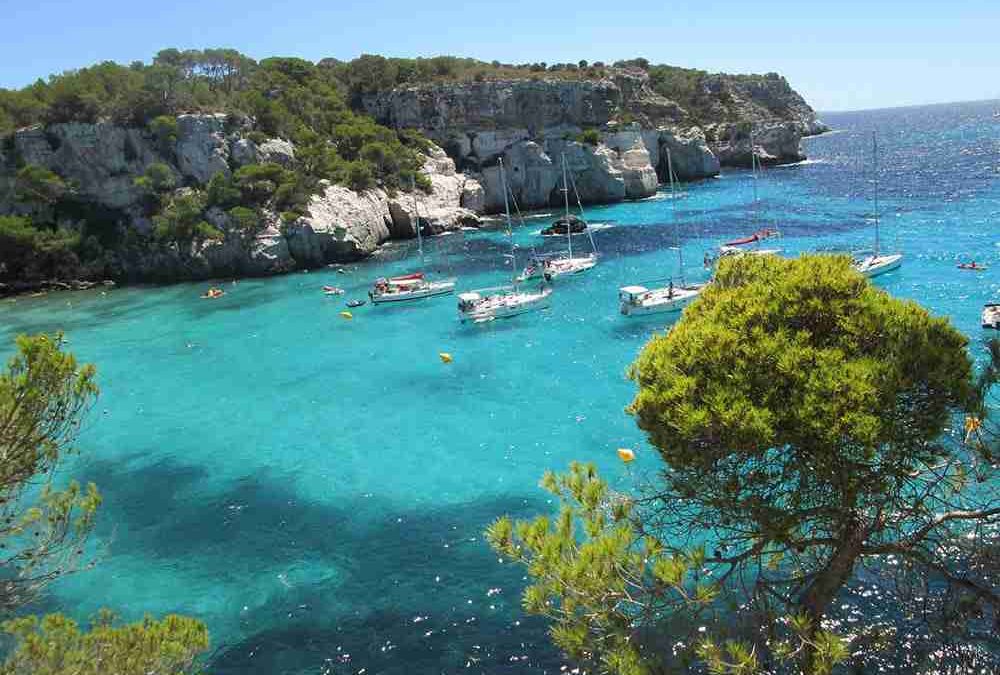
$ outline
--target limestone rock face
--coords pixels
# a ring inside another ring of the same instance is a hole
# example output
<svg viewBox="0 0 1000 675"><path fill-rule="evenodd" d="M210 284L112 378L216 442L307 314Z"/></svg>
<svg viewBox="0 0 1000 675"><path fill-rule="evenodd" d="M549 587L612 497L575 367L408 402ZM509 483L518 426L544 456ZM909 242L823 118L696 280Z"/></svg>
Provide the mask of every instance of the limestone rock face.
<svg viewBox="0 0 1000 675"><path fill-rule="evenodd" d="M464 173L490 175L498 157L510 152L516 156L529 140L546 151L552 141L576 136L584 129L597 129L603 133L604 143L622 156L616 168L627 175L628 198L649 191L649 173L632 147L630 131L638 131L649 155L649 162L662 182L668 174L659 148L667 143L676 161L675 173L683 180L717 175L720 164L743 165L742 153L728 141L730 124L715 120L740 120L753 123L765 145L769 162L800 161L802 154L795 142L793 129L798 128L800 137L828 130L812 109L781 75L706 75L699 83L704 90L697 111L688 111L653 91L647 72L632 68L613 68L602 79L559 79L543 76L532 79L408 86L363 97L363 107L381 123L398 128L417 128L441 145ZM486 210L497 209L487 184ZM526 180L528 194L545 188ZM544 164L540 157L528 162L529 166Z"/></svg>
<svg viewBox="0 0 1000 675"><path fill-rule="evenodd" d="M296 264L290 253L287 241L280 231L277 218L274 214L262 213L264 220L255 234L249 234L237 231L227 214L219 209L213 208L206 213L206 219L225 234L223 241L207 241L197 253L204 258L213 275L252 276L262 276L286 272L295 268Z"/></svg>
<svg viewBox="0 0 1000 675"><path fill-rule="evenodd" d="M653 137L643 134L648 147L651 141L656 143L657 147L655 165L662 182L669 182L667 154L668 149L675 176L680 180L693 180L718 175L720 171L720 160L708 147L704 133L698 126L685 129L659 129Z"/></svg>
<svg viewBox="0 0 1000 675"><path fill-rule="evenodd" d="M461 206L476 213L481 213L485 211L486 197L485 191L481 183L477 179L470 177L466 177L462 190L460 201Z"/></svg>
<svg viewBox="0 0 1000 675"><path fill-rule="evenodd" d="M230 155L233 162L239 167L258 162L258 149L256 144L250 139L241 138L233 142L230 149Z"/></svg>
<svg viewBox="0 0 1000 675"><path fill-rule="evenodd" d="M155 149L151 137L142 130L115 126L109 123L65 123L52 125L45 129L39 127L20 131L14 135L14 149L26 164L36 164L53 171L74 184L80 197L112 209L123 209L137 203L144 193L134 185L134 178L142 174L151 163L166 161ZM10 168L8 179L12 181L14 170ZM8 173L0 166L0 174Z"/></svg>
<svg viewBox="0 0 1000 675"><path fill-rule="evenodd" d="M519 208L523 210L563 205L562 157L565 156L567 172L576 190L575 195L571 184L570 203L575 202L577 193L582 203L607 203L650 196L655 193L658 183L656 172L651 163L649 153L638 130L607 135L606 141L595 146L564 138L547 139L543 144L528 140L515 142L502 152L508 184ZM484 190L483 208L485 212L501 212L504 207L498 162L483 169L478 180Z"/></svg>
<svg viewBox="0 0 1000 675"><path fill-rule="evenodd" d="M357 260L371 254L379 245L389 239L392 219L385 193L380 190L373 190L357 193L343 186L328 185L320 195L314 195L309 203L307 215L299 218L286 226L286 236L292 257L302 266L315 266L336 260Z"/></svg>
<svg viewBox="0 0 1000 675"><path fill-rule="evenodd" d="M363 106L376 120L398 128L419 128L438 142L446 142L458 133L488 129L526 129L532 132L561 125L584 126L601 126L615 115L620 89L611 79L574 81L552 80L518 80L465 83L430 87L405 87L364 97Z"/></svg>
<svg viewBox="0 0 1000 675"><path fill-rule="evenodd" d="M605 136L604 141L605 145L616 153L612 163L621 172L625 185L625 196L629 199L639 199L655 194L659 181L656 170L651 161L651 156L646 146L640 129L637 127L632 130L618 132Z"/></svg>
<svg viewBox="0 0 1000 675"><path fill-rule="evenodd" d="M258 161L262 163L274 163L285 167L289 167L294 163L295 157L295 153L293 144L285 140L273 138L257 147Z"/></svg>
<svg viewBox="0 0 1000 675"><path fill-rule="evenodd" d="M177 117L177 140L175 146L175 152L178 168L183 175L192 179L201 184L206 183L216 173L229 173L229 147L224 135L226 114L185 114Z"/></svg>
<svg viewBox="0 0 1000 675"><path fill-rule="evenodd" d="M803 125L797 122L776 122L768 124L758 124L753 127L753 142L756 147L759 160L765 164L775 164L805 160L800 143L804 130ZM721 123L713 126L706 130L711 139L711 146L722 164L730 166L751 167L750 129L748 125Z"/></svg>
<svg viewBox="0 0 1000 675"><path fill-rule="evenodd" d="M176 143L167 148L147 130L120 127L110 123L68 123L17 131L11 145L0 144L0 213L26 213L26 206L12 201L17 166L12 157L50 169L75 186L76 198L102 207L117 226L149 235L153 226L144 207L146 195L134 182L153 163L162 163L173 171L178 183L206 184L216 173L228 173L230 161L236 166L269 161L291 167L295 160L295 147L285 140L271 139L258 145L241 134L249 129L246 125L227 134L225 115L179 115ZM400 192L391 198L382 189L356 193L344 187L327 185L321 194L313 196L307 215L281 228L277 214L262 210L263 222L251 233L239 231L225 212L211 208L204 216L225 235L220 241L207 241L183 247L153 242L109 253L102 269L93 273L136 281L194 279L218 276L253 276L280 273L294 268L357 259L368 255L389 238L415 237L416 225L410 192ZM432 186L429 193L418 191L420 223L427 235L480 224L475 211L482 208L485 192L479 183L456 171L455 162L440 148L433 145L422 169Z"/></svg>
<svg viewBox="0 0 1000 675"><path fill-rule="evenodd" d="M416 194L401 192L388 199L391 221L390 230L393 238L408 238L416 236L417 221L415 211L419 214L419 222L428 234L436 234L466 226L478 226L480 222L478 217L471 209L463 207L462 200L468 178L456 172L454 161L439 147L432 146L421 172L430 180L432 191L428 194L418 189Z"/></svg>

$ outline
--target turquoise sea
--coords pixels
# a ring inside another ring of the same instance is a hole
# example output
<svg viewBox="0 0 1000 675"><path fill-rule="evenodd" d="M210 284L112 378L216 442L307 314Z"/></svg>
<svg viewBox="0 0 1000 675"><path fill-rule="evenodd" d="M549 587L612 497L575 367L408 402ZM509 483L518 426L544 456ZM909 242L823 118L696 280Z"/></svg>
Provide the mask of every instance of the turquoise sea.
<svg viewBox="0 0 1000 675"><path fill-rule="evenodd" d="M617 315L617 287L677 273L667 191L649 200L587 209L603 261L593 272L557 285L550 310L484 326L459 325L453 296L400 307L361 307L350 321L339 316L346 299L363 296L374 277L413 268L416 243L392 244L370 262L270 279L226 282L227 296L214 302L198 299L205 284L58 294L0 302L0 352L6 356L17 333L63 330L79 358L98 364L102 394L79 441L81 455L65 465L65 475L96 482L106 497L98 530L103 559L96 568L55 585L41 607L85 618L101 606L114 607L127 618L178 611L204 618L213 634L213 673L557 673L563 662L547 643L544 624L520 613L523 571L499 562L482 540L482 529L498 514L529 515L552 507L536 484L545 469L563 469L572 459L594 461L618 487L626 488L631 477L614 452L621 446L637 450L633 472L656 469L657 462L625 409L634 391L624 371L650 336L667 328L662 316L639 321ZM836 132L805 141L808 162L764 171L759 181L761 223L780 227L784 252L872 246L869 134L876 129L882 148L879 174L884 246L900 245L906 256L902 270L878 278L877 285L952 318L980 355L985 338L978 323L982 303L1000 298L1000 120L992 116L1000 101L824 115ZM722 241L754 230L749 172L728 169L721 178L682 185L676 204L688 279L705 279L702 254ZM496 285L511 269L504 266L505 237L496 229L434 238L426 246L436 268L459 276L462 289ZM541 216L516 229L520 249L562 247L535 234L552 216ZM955 263L973 258L992 267L986 272L959 271ZM346 297L324 297L325 283L347 288ZM451 352L454 363L443 364L437 353Z"/></svg>

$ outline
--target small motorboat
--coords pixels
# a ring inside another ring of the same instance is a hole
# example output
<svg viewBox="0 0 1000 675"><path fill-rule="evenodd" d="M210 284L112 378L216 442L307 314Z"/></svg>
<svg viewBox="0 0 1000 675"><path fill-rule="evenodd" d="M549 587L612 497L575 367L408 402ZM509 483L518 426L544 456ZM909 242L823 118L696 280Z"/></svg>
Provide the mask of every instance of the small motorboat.
<svg viewBox="0 0 1000 675"><path fill-rule="evenodd" d="M978 264L974 261L967 263L960 263L957 265L958 269L976 271L984 271L989 268L987 266Z"/></svg>
<svg viewBox="0 0 1000 675"><path fill-rule="evenodd" d="M359 307L364 305L366 301L359 299L352 299L347 302L346 305L351 308Z"/></svg>
<svg viewBox="0 0 1000 675"><path fill-rule="evenodd" d="M345 293L344 289L337 287L326 285L328 286L323 286L323 293L326 295L342 295Z"/></svg>
<svg viewBox="0 0 1000 675"><path fill-rule="evenodd" d="M1000 303L986 303L981 315L981 324L983 329L1000 330Z"/></svg>
<svg viewBox="0 0 1000 675"><path fill-rule="evenodd" d="M225 295L225 291L223 289L216 287L212 287L199 297L203 299L215 299L221 297Z"/></svg>

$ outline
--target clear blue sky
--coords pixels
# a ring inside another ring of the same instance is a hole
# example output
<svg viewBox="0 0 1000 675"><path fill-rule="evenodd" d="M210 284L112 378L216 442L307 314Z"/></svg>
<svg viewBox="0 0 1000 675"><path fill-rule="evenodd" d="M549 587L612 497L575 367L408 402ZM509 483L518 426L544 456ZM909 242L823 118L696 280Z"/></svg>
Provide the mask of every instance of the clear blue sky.
<svg viewBox="0 0 1000 675"><path fill-rule="evenodd" d="M459 55L506 62L604 60L643 56L651 61L728 72L781 72L818 110L839 110L1000 97L1000 0L712 0L638 3L583 0L573 3L544 0L480 3L473 0L354 0L215 0L154 2L131 0L0 0L0 87L18 87L49 74L102 61L148 60L161 48L233 47L255 58L277 55L348 59L365 52L396 56Z"/></svg>

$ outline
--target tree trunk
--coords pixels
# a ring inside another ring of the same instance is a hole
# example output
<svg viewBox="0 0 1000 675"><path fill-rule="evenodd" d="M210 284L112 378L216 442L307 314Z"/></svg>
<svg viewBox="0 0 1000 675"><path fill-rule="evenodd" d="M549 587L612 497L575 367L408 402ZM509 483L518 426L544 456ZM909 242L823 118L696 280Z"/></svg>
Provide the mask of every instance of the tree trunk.
<svg viewBox="0 0 1000 675"><path fill-rule="evenodd" d="M812 621L812 632L819 630L821 619L829 606L852 574L854 565L861 552L868 531L854 520L845 529L841 542L824 568L814 578L801 595L798 603L801 608Z"/></svg>

